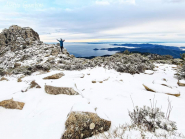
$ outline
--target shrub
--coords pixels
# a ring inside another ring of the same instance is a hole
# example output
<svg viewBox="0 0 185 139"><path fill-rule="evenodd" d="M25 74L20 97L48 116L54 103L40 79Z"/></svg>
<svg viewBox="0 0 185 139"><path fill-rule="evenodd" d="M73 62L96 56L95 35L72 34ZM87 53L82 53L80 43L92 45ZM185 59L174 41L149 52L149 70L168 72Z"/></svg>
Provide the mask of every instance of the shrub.
<svg viewBox="0 0 185 139"><path fill-rule="evenodd" d="M164 112L161 112L159 108L153 108L144 106L143 108L140 108L136 106L132 112L129 111L129 115L133 124L136 124L137 126L141 126L145 128L149 131L151 132L155 132L156 129L161 129L165 130L169 132L169 131L173 131L177 130L176 123L172 121L171 121L167 118L165 116Z"/></svg>
<svg viewBox="0 0 185 139"><path fill-rule="evenodd" d="M130 51L126 50L122 53L128 55L130 54Z"/></svg>
<svg viewBox="0 0 185 139"><path fill-rule="evenodd" d="M179 69L177 75L177 77L180 81L180 79L185 79L185 62Z"/></svg>
<svg viewBox="0 0 185 139"><path fill-rule="evenodd" d="M181 54L180 55L183 60L185 60L185 53Z"/></svg>

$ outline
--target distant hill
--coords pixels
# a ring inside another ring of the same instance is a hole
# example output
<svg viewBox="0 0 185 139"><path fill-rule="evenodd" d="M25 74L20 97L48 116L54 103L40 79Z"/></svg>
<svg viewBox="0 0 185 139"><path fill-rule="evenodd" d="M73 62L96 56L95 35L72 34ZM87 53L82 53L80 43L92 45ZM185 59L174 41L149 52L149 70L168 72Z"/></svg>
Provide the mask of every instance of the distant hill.
<svg viewBox="0 0 185 139"><path fill-rule="evenodd" d="M185 51L184 51L181 49L185 47L181 47L167 46L154 44L150 44L148 43L146 44L111 44L115 46L120 46L122 47L108 48L103 48L99 50L103 50L114 51L122 52L126 50L129 50L131 52L148 53L156 54L161 55L170 55L174 57L175 58L180 58L180 54L185 53ZM136 48L133 48L134 47Z"/></svg>

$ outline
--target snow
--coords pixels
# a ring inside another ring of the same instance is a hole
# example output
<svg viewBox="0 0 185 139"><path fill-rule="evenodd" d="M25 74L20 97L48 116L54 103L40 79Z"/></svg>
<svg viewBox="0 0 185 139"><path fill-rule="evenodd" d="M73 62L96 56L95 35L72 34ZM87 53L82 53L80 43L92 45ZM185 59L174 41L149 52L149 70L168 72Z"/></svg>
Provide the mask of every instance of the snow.
<svg viewBox="0 0 185 139"><path fill-rule="evenodd" d="M134 49L139 47L135 47L125 46L120 46L122 47L130 49Z"/></svg>
<svg viewBox="0 0 185 139"><path fill-rule="evenodd" d="M185 84L185 80L179 80L179 82Z"/></svg>
<svg viewBox="0 0 185 139"><path fill-rule="evenodd" d="M173 94L180 94L180 92L178 90L172 89L168 87L157 84L153 84L149 83L151 84L148 83L147 84L143 84L146 86L151 89L157 93L161 93L168 94L166 93Z"/></svg>
<svg viewBox="0 0 185 139"><path fill-rule="evenodd" d="M23 81L18 83L16 79L22 75L12 76L5 76L10 81L1 81L0 84L1 89L0 96L0 101L13 98L16 101L24 102L25 104L23 110L11 110L0 107L0 139L8 139L12 138L19 139L60 139L65 129L65 122L68 116L71 111L78 111L93 112L97 113L100 117L112 121L111 129L130 122L130 118L127 111L132 111L134 106L144 107L144 105L151 106L151 101L157 101L157 106L164 112L166 112L168 107L168 99L171 101L173 108L169 119L177 123L178 132L184 134L185 134L185 111L184 113L185 105L185 88L177 85L178 80L173 75L177 72L172 68L175 65L159 64L154 64L157 66L156 71L146 71L146 73L155 73L150 75L144 73L132 75L127 73L119 73L114 70L110 70L100 67L78 71L62 71L58 70L43 74L35 73L22 79ZM60 87L71 87L82 95L70 96L61 94L56 96L45 93L44 88L45 84ZM62 72L66 75L61 78L56 80L43 80L44 77L61 72ZM29 86L29 84L33 79L41 86L41 90L36 88L30 89L26 92L20 92ZM130 132L125 132L125 135L129 135L133 139L137 138L141 134L134 130ZM142 84L144 84L157 90L158 93L146 91ZM180 97L171 96L164 93L181 93ZM172 87L172 88L160 85L164 83ZM96 83L92 83L93 79L97 81ZM99 81L103 81L103 83L99 83ZM166 81L162 80L166 78Z"/></svg>
<svg viewBox="0 0 185 139"><path fill-rule="evenodd" d="M149 70L145 70L145 74L153 74L154 72L155 71Z"/></svg>

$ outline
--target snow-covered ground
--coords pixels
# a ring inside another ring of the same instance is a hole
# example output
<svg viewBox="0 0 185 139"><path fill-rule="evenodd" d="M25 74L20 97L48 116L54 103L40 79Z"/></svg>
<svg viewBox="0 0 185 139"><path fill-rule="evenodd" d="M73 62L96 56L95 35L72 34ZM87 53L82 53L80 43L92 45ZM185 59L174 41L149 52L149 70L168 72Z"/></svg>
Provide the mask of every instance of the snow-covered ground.
<svg viewBox="0 0 185 139"><path fill-rule="evenodd" d="M127 111L133 111L133 105L136 106L143 107L143 105L149 106L151 105L150 100L156 99L157 103L157 107L162 108L162 112L166 112L168 107L168 99L170 100L173 108L169 119L177 123L178 132L185 135L185 87L179 87L177 84L177 79L173 76L176 72L174 69L175 65L154 64L156 65L155 71L146 71L146 73L132 75L127 73L120 73L114 70L108 70L100 67L78 71L51 71L48 73L43 74L35 73L22 79L22 82L17 82L17 78L22 75L15 76L15 75L6 77L10 81L1 81L0 84L1 91L0 92L0 101L6 100L12 98L16 101L24 102L25 104L23 110L13 110L0 107L0 139L60 139L65 129L65 122L68 114L71 110L78 111L83 111L96 112L100 117L112 121L111 129L130 122L130 118ZM64 87L72 87L82 95L71 96L65 95L50 95L45 93L44 84L48 85ZM62 72L66 75L61 78L56 80L43 80L44 77L61 72ZM25 90L34 79L41 87L41 89L30 89L26 92L21 92L21 90ZM146 91L143 84L152 86L156 91L157 93ZM180 97L171 96L164 93L173 93L175 92L180 93ZM163 86L160 84L165 84L170 87ZM92 81L96 81L96 83L92 83ZM133 138L137 138L134 135ZM103 81L103 83L99 82Z"/></svg>

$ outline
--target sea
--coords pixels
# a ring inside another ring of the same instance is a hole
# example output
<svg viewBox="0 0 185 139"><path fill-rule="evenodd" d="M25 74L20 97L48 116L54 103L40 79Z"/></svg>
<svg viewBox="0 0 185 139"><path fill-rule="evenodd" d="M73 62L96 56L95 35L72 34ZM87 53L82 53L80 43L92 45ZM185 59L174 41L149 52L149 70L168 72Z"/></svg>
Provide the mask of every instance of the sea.
<svg viewBox="0 0 185 139"><path fill-rule="evenodd" d="M92 43L93 42L86 43L88 42L76 42L72 43L70 42L66 42L65 41L64 46L70 54L72 54L76 57L91 57L102 56L116 54L114 53L121 52L116 50L110 51L106 50L109 48L115 48L119 47L117 46L118 44L120 48L121 47L127 48L125 49L132 50L136 48L137 47L132 47L132 44L148 44L157 45L166 46L166 48L171 48L167 46L171 46L180 48L180 50L182 50L180 53L182 53L182 51L184 51L185 54L185 43L173 43L155 42L147 42L141 43L135 42L131 43L119 42L98 42ZM55 42L51 42L47 44L56 44ZM180 58L180 54L179 53L179 58ZM128 47L126 45L128 44ZM103 49L105 50L100 50ZM122 46L123 45L125 46ZM96 50L97 49L99 50Z"/></svg>

